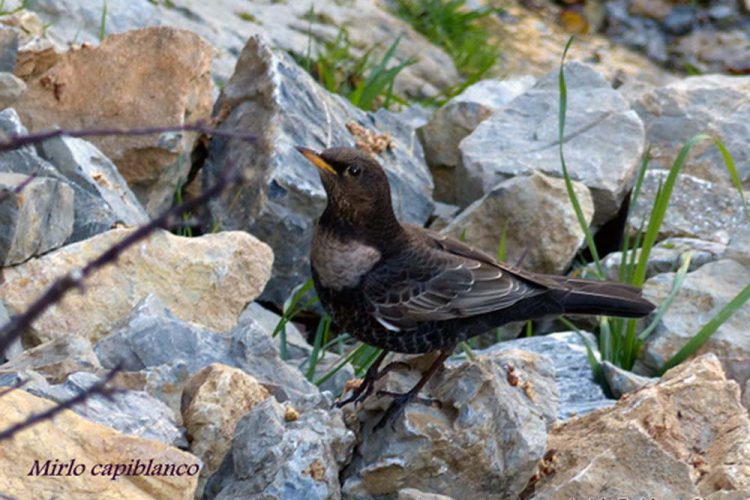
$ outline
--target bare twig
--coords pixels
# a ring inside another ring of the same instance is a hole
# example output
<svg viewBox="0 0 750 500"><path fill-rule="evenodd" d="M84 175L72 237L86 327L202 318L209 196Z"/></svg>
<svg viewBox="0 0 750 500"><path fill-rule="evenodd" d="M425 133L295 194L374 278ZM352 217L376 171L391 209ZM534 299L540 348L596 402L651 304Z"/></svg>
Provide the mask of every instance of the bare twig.
<svg viewBox="0 0 750 500"><path fill-rule="evenodd" d="M69 130L65 129L54 129L21 135L9 135L8 140L0 143L0 153L20 148L32 144L37 144L56 137L65 136L77 138L105 136L138 136L187 131L196 132L216 137L231 138L253 142L257 141L257 135L233 131L221 130L212 127L202 120L191 123L175 126L132 128L128 129L118 128L104 128Z"/></svg>
<svg viewBox="0 0 750 500"><path fill-rule="evenodd" d="M107 373L105 377L82 392L70 399L54 406L45 411L32 415L0 432L0 441L8 439L25 429L43 421L50 420L63 411L70 409L79 404L83 403L95 394L100 394L106 397L110 397L120 391L120 389L106 387L106 385L115 375L119 371L119 367L115 367Z"/></svg>
<svg viewBox="0 0 750 500"><path fill-rule="evenodd" d="M35 179L37 175L36 173L32 173L23 181L15 188L11 190L5 190L0 193L0 203L3 202L7 198L14 194L18 194L26 187Z"/></svg>

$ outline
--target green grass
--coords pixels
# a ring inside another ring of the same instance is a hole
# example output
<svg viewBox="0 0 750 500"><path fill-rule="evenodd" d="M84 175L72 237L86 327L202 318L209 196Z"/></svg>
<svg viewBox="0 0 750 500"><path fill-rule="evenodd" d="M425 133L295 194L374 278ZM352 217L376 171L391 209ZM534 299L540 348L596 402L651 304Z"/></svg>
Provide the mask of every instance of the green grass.
<svg viewBox="0 0 750 500"><path fill-rule="evenodd" d="M742 204L746 206L741 183L735 164L729 152L719 139L707 134L698 134L688 140L680 150L671 167L665 181L658 188L648 220L642 222L640 229L633 238L627 232L623 239L619 277L621 281L639 287L645 284L648 259L657 239L678 176L688 159L690 151L698 144L710 140L720 152L731 181L738 191ZM676 274L671 291L665 300L650 318L650 322L644 326L637 319L601 318L599 325L599 347L601 358L625 369L631 369L640 353L647 338L654 330L679 290L689 267L690 258L687 254ZM563 152L567 99L567 91L564 74L564 61L573 38L565 46L559 72L559 84L560 94L558 139L560 162L569 197L579 224L584 232L586 245L593 258L596 276L603 280L605 275L591 230L586 222L574 190ZM674 366L695 353L726 320L750 298L750 284L695 334L680 351L665 363L664 369ZM636 205L649 161L649 152L647 151L637 177L631 198L631 210Z"/></svg>
<svg viewBox="0 0 750 500"><path fill-rule="evenodd" d="M466 0L395 0L395 14L408 22L434 44L443 48L452 58L457 68L466 78L465 84L469 85L481 79L497 62L500 52L497 46L489 42L491 35L483 20L498 10L488 7L472 10L466 6Z"/></svg>
<svg viewBox="0 0 750 500"><path fill-rule="evenodd" d="M104 0L100 22L99 33L99 41L102 42L106 36L106 24L108 10L107 1L108 0Z"/></svg>
<svg viewBox="0 0 750 500"><path fill-rule="evenodd" d="M344 96L356 106L367 111L371 111L381 107L387 108L395 103L406 104L404 99L394 94L393 90L396 79L401 71L417 61L409 60L393 65L395 52L401 40L397 37L378 60L375 56L378 46L371 46L359 56L352 43L346 29L342 27L334 40L317 44L313 49L313 37L310 33L307 53L302 57L292 54L299 64L309 72L327 91Z"/></svg>

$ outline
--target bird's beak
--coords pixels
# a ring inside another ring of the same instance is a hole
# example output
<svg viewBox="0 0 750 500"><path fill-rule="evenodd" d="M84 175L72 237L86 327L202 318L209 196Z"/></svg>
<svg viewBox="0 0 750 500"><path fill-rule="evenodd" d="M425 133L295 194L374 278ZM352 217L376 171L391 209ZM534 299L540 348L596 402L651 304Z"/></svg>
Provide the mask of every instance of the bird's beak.
<svg viewBox="0 0 750 500"><path fill-rule="evenodd" d="M296 149L308 160L320 170L334 175L338 175L335 169L329 164L324 160L314 151L305 147L297 146Z"/></svg>

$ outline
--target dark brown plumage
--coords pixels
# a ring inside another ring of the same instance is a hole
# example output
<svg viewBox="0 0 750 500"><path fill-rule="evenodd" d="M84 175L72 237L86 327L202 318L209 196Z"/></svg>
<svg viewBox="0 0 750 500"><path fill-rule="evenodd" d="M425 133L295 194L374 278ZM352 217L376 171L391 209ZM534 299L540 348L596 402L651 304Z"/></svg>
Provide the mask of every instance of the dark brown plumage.
<svg viewBox="0 0 750 500"><path fill-rule="evenodd" d="M350 148L330 148L319 154L304 148L297 149L318 168L329 201L315 229L311 251L312 275L321 303L338 325L360 340L385 350L406 353L441 351L440 365L457 343L507 323L566 313L638 317L651 313L655 306L641 297L639 289L621 284L530 273L498 262L486 254L454 239L422 228L400 224L392 209L389 184L381 166L366 153ZM377 378L380 357L355 398L360 400L371 391L372 379ZM396 401L399 406L413 397L425 381Z"/></svg>

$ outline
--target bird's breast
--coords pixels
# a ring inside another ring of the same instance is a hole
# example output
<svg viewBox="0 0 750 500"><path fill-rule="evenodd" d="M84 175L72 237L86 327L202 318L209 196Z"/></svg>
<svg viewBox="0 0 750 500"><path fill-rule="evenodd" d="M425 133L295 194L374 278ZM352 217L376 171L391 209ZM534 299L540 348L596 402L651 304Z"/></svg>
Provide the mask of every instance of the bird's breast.
<svg viewBox="0 0 750 500"><path fill-rule="evenodd" d="M316 231L313 240L311 254L311 262L319 282L322 286L336 290L357 286L361 281L362 277L374 267L381 260L381 253L375 248L360 241L341 239L332 234Z"/></svg>

